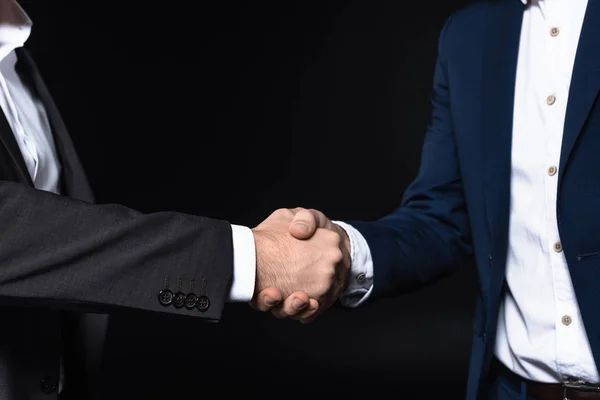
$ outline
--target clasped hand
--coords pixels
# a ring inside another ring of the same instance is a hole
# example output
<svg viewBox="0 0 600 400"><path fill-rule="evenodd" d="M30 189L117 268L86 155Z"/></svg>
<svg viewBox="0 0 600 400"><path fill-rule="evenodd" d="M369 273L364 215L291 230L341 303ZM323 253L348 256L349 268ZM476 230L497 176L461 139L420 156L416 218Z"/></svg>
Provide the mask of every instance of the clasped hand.
<svg viewBox="0 0 600 400"><path fill-rule="evenodd" d="M304 323L310 322L331 305L346 287L350 268L350 249L349 238L343 229L332 222L320 211L309 209L278 209L260 224L252 229L256 246L256 271L255 294L251 304L255 308L264 311L271 311L277 318L292 318Z"/></svg>

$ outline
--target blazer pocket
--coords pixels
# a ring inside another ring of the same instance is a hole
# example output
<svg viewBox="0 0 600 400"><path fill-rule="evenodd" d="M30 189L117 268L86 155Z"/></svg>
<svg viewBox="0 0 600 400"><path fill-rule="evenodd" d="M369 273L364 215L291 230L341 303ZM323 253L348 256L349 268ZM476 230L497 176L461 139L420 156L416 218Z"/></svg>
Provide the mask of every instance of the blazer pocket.
<svg viewBox="0 0 600 400"><path fill-rule="evenodd" d="M589 259L596 258L600 256L600 251L594 251L596 252L583 253L577 254L576 257L577 261L583 261Z"/></svg>

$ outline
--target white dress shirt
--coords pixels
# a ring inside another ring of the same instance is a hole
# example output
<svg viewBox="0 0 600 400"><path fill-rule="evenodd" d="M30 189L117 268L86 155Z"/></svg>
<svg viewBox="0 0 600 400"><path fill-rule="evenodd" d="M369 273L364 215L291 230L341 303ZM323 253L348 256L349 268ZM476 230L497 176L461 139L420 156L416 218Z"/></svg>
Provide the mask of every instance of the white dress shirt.
<svg viewBox="0 0 600 400"><path fill-rule="evenodd" d="M509 289L499 310L495 355L511 370L521 376L540 382L561 382L571 377L595 383L600 381L581 316L558 232L556 210L558 168L569 89L575 56L588 0L530 0L514 0L526 3L521 34L515 89L512 149L511 202L506 278ZM354 274L366 273L372 280L373 264L368 245L356 230L345 225L353 240ZM372 288L372 282L362 281L363 285L355 286L356 304L365 301Z"/></svg>

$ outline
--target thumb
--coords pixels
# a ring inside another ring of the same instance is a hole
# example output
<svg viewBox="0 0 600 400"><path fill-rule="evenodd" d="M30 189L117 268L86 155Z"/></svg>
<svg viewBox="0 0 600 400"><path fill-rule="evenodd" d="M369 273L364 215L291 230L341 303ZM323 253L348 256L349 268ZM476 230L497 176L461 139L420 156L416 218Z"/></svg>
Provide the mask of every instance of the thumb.
<svg viewBox="0 0 600 400"><path fill-rule="evenodd" d="M291 235L298 239L307 239L313 236L317 228L325 228L329 226L329 221L325 215L317 210L310 209L297 209L294 217L290 224L289 230Z"/></svg>

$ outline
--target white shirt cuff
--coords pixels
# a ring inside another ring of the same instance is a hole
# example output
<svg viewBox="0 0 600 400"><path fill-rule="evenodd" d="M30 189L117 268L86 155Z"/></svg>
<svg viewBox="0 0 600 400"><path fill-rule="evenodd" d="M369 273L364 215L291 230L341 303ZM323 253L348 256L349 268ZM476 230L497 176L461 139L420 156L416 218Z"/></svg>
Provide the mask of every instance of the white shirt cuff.
<svg viewBox="0 0 600 400"><path fill-rule="evenodd" d="M344 229L348 235L350 242L351 266L350 275L350 279L348 287L340 296L340 301L343 306L354 308L360 306L367 300L371 293L373 288L373 262L371 253L367 241L357 229L346 223L339 221L331 221Z"/></svg>
<svg viewBox="0 0 600 400"><path fill-rule="evenodd" d="M231 224L232 232L234 256L234 266L233 281L230 289L229 302L247 302L251 300L254 294L255 287L256 265L256 256L254 236L250 228Z"/></svg>

